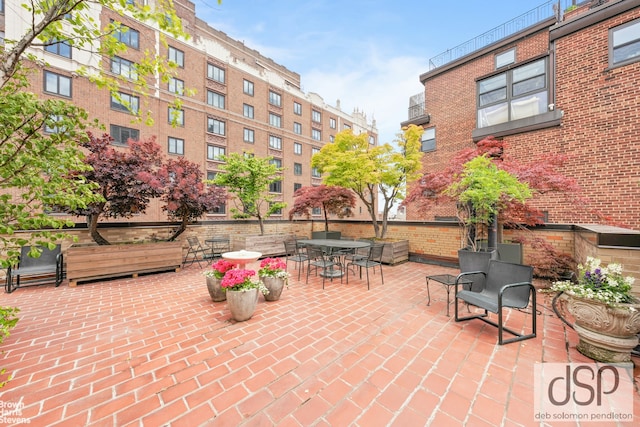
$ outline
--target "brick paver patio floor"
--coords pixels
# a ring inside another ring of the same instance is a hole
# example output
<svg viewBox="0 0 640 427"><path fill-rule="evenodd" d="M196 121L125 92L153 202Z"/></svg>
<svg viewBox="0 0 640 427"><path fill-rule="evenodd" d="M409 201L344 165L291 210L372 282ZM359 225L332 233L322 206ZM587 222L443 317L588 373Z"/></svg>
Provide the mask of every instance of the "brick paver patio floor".
<svg viewBox="0 0 640 427"><path fill-rule="evenodd" d="M380 275L373 276L371 290L367 291L366 282L351 276L347 285L335 279L322 290L320 279L298 282L296 274L278 302L265 302L261 297L254 317L246 322L231 322L226 302L212 303L198 265L174 272L82 284L75 288L51 285L21 288L11 294L2 294L0 305L20 307L20 321L2 346L1 367L14 374L14 379L0 390L0 402L19 404L21 416L35 426L272 426L523 426L536 425L533 412L534 364L541 362L591 362L575 350L577 335L552 314L549 296L539 295L537 339L497 346L497 330L479 321L457 323L446 315L446 294L442 285L431 284L431 305L426 307L425 275L458 272L451 268L413 263L384 267L385 285L380 284ZM506 322L517 329L526 324L529 317L512 310ZM640 417L640 398L634 389L634 413Z"/></svg>

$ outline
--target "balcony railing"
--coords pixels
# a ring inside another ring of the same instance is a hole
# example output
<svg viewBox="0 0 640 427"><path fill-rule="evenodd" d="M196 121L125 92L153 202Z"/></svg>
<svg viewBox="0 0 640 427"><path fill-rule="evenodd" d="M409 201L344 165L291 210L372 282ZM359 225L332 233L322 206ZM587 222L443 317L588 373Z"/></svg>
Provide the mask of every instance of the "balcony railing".
<svg viewBox="0 0 640 427"><path fill-rule="evenodd" d="M489 45L554 16L558 21L562 18L562 14L565 9L573 4L576 4L576 0L551 0L515 18L472 39L440 54L434 57L429 60L429 70L432 70L483 48Z"/></svg>

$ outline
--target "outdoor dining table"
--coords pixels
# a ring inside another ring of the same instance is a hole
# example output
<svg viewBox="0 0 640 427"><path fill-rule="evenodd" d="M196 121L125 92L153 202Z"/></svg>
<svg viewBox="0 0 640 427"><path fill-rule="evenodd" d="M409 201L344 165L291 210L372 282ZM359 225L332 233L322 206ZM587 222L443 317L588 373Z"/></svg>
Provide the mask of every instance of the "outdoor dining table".
<svg viewBox="0 0 640 427"><path fill-rule="evenodd" d="M304 240L297 240L297 244L308 246L314 246L323 248L323 251L329 255L335 255L337 251L349 249L354 249L363 248L371 246L371 243L357 240L326 239L306 239ZM345 274L341 271L335 270L332 268L320 274L326 277L339 277Z"/></svg>

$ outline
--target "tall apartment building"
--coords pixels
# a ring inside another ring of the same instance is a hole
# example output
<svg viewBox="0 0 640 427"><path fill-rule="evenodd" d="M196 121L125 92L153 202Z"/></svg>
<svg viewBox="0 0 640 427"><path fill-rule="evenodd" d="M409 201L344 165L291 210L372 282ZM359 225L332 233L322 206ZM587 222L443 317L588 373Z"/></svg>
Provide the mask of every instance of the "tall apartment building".
<svg viewBox="0 0 640 427"><path fill-rule="evenodd" d="M130 29L121 38L130 48L120 57L106 58L59 43L45 49L29 49L47 64L33 76L32 91L43 97L62 97L85 109L91 118L98 118L114 139L114 143L124 146L128 138L156 137L159 144L165 148L167 156L183 156L200 165L210 179L221 169L220 154L252 151L258 157L272 156L274 163L284 168L281 181L272 185L270 191L292 206L294 191L299 187L321 184L321 176L310 167L311 156L340 131L349 128L357 134L368 133L371 144L377 144L376 121L368 122L364 113L356 111L351 115L343 112L338 101L336 106L329 105L317 93L305 93L301 88L300 75L275 62L240 42L213 28L195 15L195 4L187 0L174 0L175 6L189 40L177 40L168 36L168 48L159 42L158 30L142 22L121 17L109 9L93 8L94 18L106 24L112 19L120 21ZM150 97L139 97L130 87L122 86L120 96L141 112L151 111L155 123L151 126L132 123L132 116L122 103L75 72L80 66L95 67L102 60L104 68L127 77L133 70L132 66L144 55L145 49L178 63L177 72L165 83L156 75ZM18 39L28 28L31 19L18 0L0 0L0 35L9 39ZM144 214L135 218L139 221L161 221L167 218L155 201ZM230 219L228 206L206 215L205 220ZM170 104L177 95L183 102L181 111L171 111ZM358 206L355 210L356 218L368 218L365 208ZM278 219L288 218L286 211L272 217ZM174 117L178 125L170 123ZM155 0L144 0L147 5Z"/></svg>
<svg viewBox="0 0 640 427"><path fill-rule="evenodd" d="M593 211L597 210L618 224L640 231L640 84L640 0L600 0L588 1L556 0L550 1L480 36L431 59L429 69L419 77L426 89L410 100L409 119L401 125L412 123L423 126L424 173L442 170L455 153L490 135L507 141L509 155L523 162L532 162L547 155L566 154L569 161L561 172L577 179L592 210L578 208L559 195L547 194L536 198L536 206L547 213L547 223L584 224L603 222ZM453 215L453 207L433 211L431 217L426 218L407 206L407 220L430 220Z"/></svg>

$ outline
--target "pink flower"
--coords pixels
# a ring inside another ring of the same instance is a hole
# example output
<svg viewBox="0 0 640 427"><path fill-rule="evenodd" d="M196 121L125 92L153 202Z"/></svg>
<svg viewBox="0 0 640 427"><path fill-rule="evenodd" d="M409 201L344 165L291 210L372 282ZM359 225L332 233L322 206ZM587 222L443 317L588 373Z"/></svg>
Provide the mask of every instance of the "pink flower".
<svg viewBox="0 0 640 427"><path fill-rule="evenodd" d="M213 274L216 278L220 279L223 278L226 272L234 268L234 264L224 259L220 259L212 265L213 271L214 269Z"/></svg>
<svg viewBox="0 0 640 427"><path fill-rule="evenodd" d="M287 265L281 258L266 258L261 261L260 265L259 274L261 276L269 276L274 277L277 273L286 271Z"/></svg>
<svg viewBox="0 0 640 427"><path fill-rule="evenodd" d="M221 282L220 286L225 289L238 290L248 289L257 287L257 283L255 283L250 279L257 274L254 270L244 270L234 269L226 272Z"/></svg>

